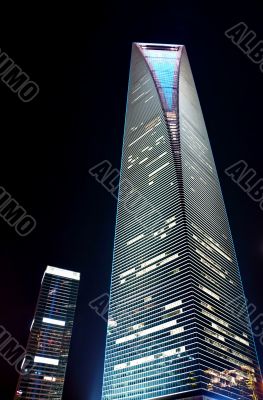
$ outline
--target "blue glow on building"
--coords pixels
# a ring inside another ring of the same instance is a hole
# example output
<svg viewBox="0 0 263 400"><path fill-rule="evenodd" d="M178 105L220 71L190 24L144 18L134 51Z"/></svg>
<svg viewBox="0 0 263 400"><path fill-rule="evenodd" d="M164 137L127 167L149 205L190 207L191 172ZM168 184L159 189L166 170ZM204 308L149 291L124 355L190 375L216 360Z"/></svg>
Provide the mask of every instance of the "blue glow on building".
<svg viewBox="0 0 263 400"><path fill-rule="evenodd" d="M150 67L155 79L158 88L163 101L163 105L166 111L171 111L175 108L176 82L179 58L178 55L181 54L177 51L165 50L155 50L144 48L141 49Z"/></svg>

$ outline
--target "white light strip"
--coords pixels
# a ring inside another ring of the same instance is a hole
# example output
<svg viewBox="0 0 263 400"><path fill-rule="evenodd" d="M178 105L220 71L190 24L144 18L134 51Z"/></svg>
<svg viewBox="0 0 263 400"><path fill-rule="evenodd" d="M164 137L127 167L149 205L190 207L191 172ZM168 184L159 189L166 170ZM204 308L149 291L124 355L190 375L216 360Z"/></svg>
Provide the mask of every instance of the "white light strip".
<svg viewBox="0 0 263 400"><path fill-rule="evenodd" d="M33 319L30 327L30 331L31 331L35 320Z"/></svg>
<svg viewBox="0 0 263 400"><path fill-rule="evenodd" d="M56 377L46 376L45 375L43 379L47 381L51 381L55 382L56 381Z"/></svg>
<svg viewBox="0 0 263 400"><path fill-rule="evenodd" d="M164 152L161 154L153 160L145 165L147 166L146 167L150 166L152 164L156 161L161 158L168 153L166 152Z"/></svg>
<svg viewBox="0 0 263 400"><path fill-rule="evenodd" d="M21 365L21 372L23 370L23 366L26 360L26 358L24 358Z"/></svg>
<svg viewBox="0 0 263 400"><path fill-rule="evenodd" d="M158 354L154 355L147 356L142 358L133 360L120 364L118 364L114 366L114 370L120 370L125 368L139 365L147 362L151 362L161 358L169 357L175 355L177 355L186 351L186 350L185 346L181 346L181 347L173 349L168 350Z"/></svg>
<svg viewBox="0 0 263 400"><path fill-rule="evenodd" d="M135 338L144 336L149 334L154 333L167 328L173 326L177 324L177 320L173 320L162 324L144 330L136 333L134 334L129 335L125 337L120 338L116 340L116 344L124 343L125 342L135 339Z"/></svg>
<svg viewBox="0 0 263 400"><path fill-rule="evenodd" d="M154 47L152 46L156 46L156 50L158 50L157 46L163 47L178 48L178 47L180 48L184 47L184 45L178 44L171 44L155 43L149 43L135 42L135 45L138 45L144 48L147 48L147 46Z"/></svg>
<svg viewBox="0 0 263 400"><path fill-rule="evenodd" d="M151 271L160 266L162 266L169 262L174 260L174 259L178 258L178 253L177 253L173 255L168 257L163 260L159 262L149 266L150 267L145 268L142 270L136 273L136 277L142 276L143 275L150 271ZM162 237L163 237L163 235L159 236ZM164 235L166 235L165 233Z"/></svg>
<svg viewBox="0 0 263 400"><path fill-rule="evenodd" d="M128 241L127 240L127 245L133 244L134 243L144 237L144 234L141 234L132 239Z"/></svg>
<svg viewBox="0 0 263 400"><path fill-rule="evenodd" d="M182 326L183 327L179 327L172 330L170 332L171 335L176 335L176 334L184 332L184 327Z"/></svg>
<svg viewBox="0 0 263 400"><path fill-rule="evenodd" d="M246 346L250 346L249 342L246 340L245 340L237 335L234 334L228 331L214 323L212 323L211 326L215 329L224 334L231 337L232 338L246 345Z"/></svg>
<svg viewBox="0 0 263 400"><path fill-rule="evenodd" d="M57 359L48 358L37 356L34 357L34 362L37 363L41 363L45 364L56 365L56 367L59 363L59 360Z"/></svg>
<svg viewBox="0 0 263 400"><path fill-rule="evenodd" d="M145 157L144 159L139 162L139 166L140 165L144 162L148 160L148 157Z"/></svg>
<svg viewBox="0 0 263 400"><path fill-rule="evenodd" d="M134 271L135 273L135 267L131 268L133 269L130 269L127 271L121 274L120 273L120 278L123 278L133 273Z"/></svg>
<svg viewBox="0 0 263 400"><path fill-rule="evenodd" d="M141 268L143 268L163 258L166 256L166 253L163 253L159 255L141 264Z"/></svg>
<svg viewBox="0 0 263 400"><path fill-rule="evenodd" d="M149 178L150 177L157 173L167 166L168 164L169 166L169 162L166 163L160 167L156 169L156 170L149 174Z"/></svg>
<svg viewBox="0 0 263 400"><path fill-rule="evenodd" d="M45 273L48 273L54 275L68 278L76 280L80 280L80 273L68 270L55 267L49 266L47 266Z"/></svg>
<svg viewBox="0 0 263 400"><path fill-rule="evenodd" d="M65 326L65 321L59 320L49 318L45 318L45 317L41 320L45 323L47 323L60 326Z"/></svg>
<svg viewBox="0 0 263 400"><path fill-rule="evenodd" d="M182 305L182 300L177 300L179 301L176 301L167 305L164 306L165 310L169 310L178 306Z"/></svg>
<svg viewBox="0 0 263 400"><path fill-rule="evenodd" d="M220 300L220 297L215 293L209 289L205 287L204 286L199 284L199 288L208 294L212 297L218 300Z"/></svg>
<svg viewBox="0 0 263 400"><path fill-rule="evenodd" d="M210 242L212 241L209 241L205 239L204 239L206 243L207 243L215 250L229 261L232 262L232 259L226 254L216 246L212 243Z"/></svg>
<svg viewBox="0 0 263 400"><path fill-rule="evenodd" d="M148 131L145 132L139 137L129 144L128 147L130 147L131 146L143 137L148 133L150 132Z"/></svg>

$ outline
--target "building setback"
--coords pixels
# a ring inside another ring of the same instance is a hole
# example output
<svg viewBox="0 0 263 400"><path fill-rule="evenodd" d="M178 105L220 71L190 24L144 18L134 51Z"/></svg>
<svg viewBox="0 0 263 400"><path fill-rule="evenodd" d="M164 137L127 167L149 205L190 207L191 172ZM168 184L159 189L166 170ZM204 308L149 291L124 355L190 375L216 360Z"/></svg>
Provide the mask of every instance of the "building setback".
<svg viewBox="0 0 263 400"><path fill-rule="evenodd" d="M115 238L102 400L185 399L225 399L262 400L261 377L238 266L217 172L185 47L180 45L169 45L133 43L126 115Z"/></svg>
<svg viewBox="0 0 263 400"><path fill-rule="evenodd" d="M48 266L44 274L42 281L37 305L33 321L31 326L29 338L27 346L27 356L34 361L29 369L24 368L23 373L20 377L16 391L15 398L20 400L24 399L45 400L43 399L61 400L67 363L77 298L80 274L69 270Z"/></svg>

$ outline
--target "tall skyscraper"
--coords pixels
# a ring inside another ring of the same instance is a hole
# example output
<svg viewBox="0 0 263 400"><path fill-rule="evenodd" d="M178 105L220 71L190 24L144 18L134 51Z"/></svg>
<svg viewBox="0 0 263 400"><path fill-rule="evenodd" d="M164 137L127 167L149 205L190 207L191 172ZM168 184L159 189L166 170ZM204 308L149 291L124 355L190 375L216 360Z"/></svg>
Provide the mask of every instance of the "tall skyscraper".
<svg viewBox="0 0 263 400"><path fill-rule="evenodd" d="M134 43L132 53L125 126L115 238L107 340L104 371L103 400L182 399L262 399L260 372L238 266L226 212L214 161L205 125L185 47L180 45L167 45Z"/></svg>
<svg viewBox="0 0 263 400"><path fill-rule="evenodd" d="M42 280L40 292L27 346L27 357L31 358L33 362L28 369L24 368L24 374L20 376L15 396L15 398L20 400L25 399L40 400L44 399L61 400L68 357L78 290L80 274L69 270L48 266L45 272Z"/></svg>

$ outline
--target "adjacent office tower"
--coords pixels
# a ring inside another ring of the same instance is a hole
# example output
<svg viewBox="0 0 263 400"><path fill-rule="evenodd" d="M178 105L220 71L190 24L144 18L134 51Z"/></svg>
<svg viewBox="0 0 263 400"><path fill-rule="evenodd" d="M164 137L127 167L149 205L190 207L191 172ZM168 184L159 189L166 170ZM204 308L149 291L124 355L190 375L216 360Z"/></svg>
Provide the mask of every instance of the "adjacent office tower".
<svg viewBox="0 0 263 400"><path fill-rule="evenodd" d="M182 399L261 399L261 378L236 257L212 152L190 67L184 46L133 43L126 116L115 239L103 390L103 400Z"/></svg>
<svg viewBox="0 0 263 400"><path fill-rule="evenodd" d="M15 396L15 398L20 400L25 399L39 400L45 399L60 400L62 396L65 375L72 331L73 322L77 298L80 274L69 270L48 266L45 272L42 280L40 292L27 346L27 356L33 360L27 373L26 367L23 376L20 376Z"/></svg>

